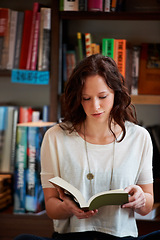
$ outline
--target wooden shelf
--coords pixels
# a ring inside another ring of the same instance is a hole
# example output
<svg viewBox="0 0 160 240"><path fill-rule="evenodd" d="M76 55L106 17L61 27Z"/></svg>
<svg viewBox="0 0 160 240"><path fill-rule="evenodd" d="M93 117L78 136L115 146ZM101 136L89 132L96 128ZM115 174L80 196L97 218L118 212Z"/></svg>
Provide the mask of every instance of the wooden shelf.
<svg viewBox="0 0 160 240"><path fill-rule="evenodd" d="M61 19L76 20L84 20L82 19L91 20L146 20L160 20L160 12L98 12L80 11L76 12L72 11L61 11L59 14L59 15Z"/></svg>
<svg viewBox="0 0 160 240"><path fill-rule="evenodd" d="M11 70L9 70L3 69L5 70L0 70L0 77L11 77Z"/></svg>
<svg viewBox="0 0 160 240"><path fill-rule="evenodd" d="M151 105L160 105L160 95L131 95L131 99L133 104L144 104L148 105L146 104Z"/></svg>
<svg viewBox="0 0 160 240"><path fill-rule="evenodd" d="M4 211L0 212L0 239L3 240L10 240L14 238L16 236L20 234L26 233L27 234L32 234L51 238L53 231L53 223L51 219L45 214L40 215L20 214L14 214L12 213L13 207L10 207Z"/></svg>

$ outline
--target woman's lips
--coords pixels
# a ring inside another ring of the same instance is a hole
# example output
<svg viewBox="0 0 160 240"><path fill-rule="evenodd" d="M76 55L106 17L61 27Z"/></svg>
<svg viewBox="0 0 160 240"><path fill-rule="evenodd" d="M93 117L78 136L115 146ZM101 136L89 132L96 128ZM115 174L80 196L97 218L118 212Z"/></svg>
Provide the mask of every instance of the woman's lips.
<svg viewBox="0 0 160 240"><path fill-rule="evenodd" d="M102 115L104 113L102 112L98 113L95 113L91 115L94 117L98 117Z"/></svg>

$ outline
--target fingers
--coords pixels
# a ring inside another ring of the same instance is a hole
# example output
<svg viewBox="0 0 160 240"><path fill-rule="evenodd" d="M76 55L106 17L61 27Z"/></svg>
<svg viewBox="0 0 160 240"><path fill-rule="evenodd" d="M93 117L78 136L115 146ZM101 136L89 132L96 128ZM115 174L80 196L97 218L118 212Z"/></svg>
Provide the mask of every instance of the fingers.
<svg viewBox="0 0 160 240"><path fill-rule="evenodd" d="M124 190L129 193L130 197L129 198L129 203L124 204L122 207L123 208L130 208L137 209L141 208L145 206L146 200L145 195L143 191L140 186L134 185L132 185L128 187Z"/></svg>
<svg viewBox="0 0 160 240"><path fill-rule="evenodd" d="M75 214L78 219L90 218L91 217L98 213L98 212L97 208L96 210L93 210L85 212L84 211L80 213L76 214Z"/></svg>
<svg viewBox="0 0 160 240"><path fill-rule="evenodd" d="M79 219L89 218L93 216L98 213L98 209L89 211L86 212L79 208L75 202L75 201L65 194L63 189L59 187L57 187L57 190L59 194L59 197L62 201L63 199L63 205L67 212L71 213L71 214L76 216Z"/></svg>

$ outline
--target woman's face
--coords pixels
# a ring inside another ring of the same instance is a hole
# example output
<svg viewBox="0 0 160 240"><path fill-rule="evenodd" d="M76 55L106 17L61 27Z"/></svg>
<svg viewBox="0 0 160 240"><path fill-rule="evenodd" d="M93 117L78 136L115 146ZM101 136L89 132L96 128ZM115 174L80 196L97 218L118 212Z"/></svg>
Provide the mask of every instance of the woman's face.
<svg viewBox="0 0 160 240"><path fill-rule="evenodd" d="M97 121L98 121L102 122L107 120L108 122L109 115L114 103L114 91L110 88L108 86L102 76L97 75L93 75L95 76L91 76L87 77L82 92L82 98L81 103L86 114L88 120Z"/></svg>

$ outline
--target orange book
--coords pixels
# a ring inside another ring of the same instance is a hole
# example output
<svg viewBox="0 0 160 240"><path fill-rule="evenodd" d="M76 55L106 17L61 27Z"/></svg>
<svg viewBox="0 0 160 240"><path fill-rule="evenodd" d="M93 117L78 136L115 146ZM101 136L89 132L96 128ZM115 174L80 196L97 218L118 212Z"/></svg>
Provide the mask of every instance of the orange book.
<svg viewBox="0 0 160 240"><path fill-rule="evenodd" d="M126 40L124 39L115 39L114 42L114 59L117 64L119 70L123 77L125 78L126 64Z"/></svg>

